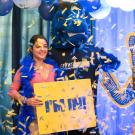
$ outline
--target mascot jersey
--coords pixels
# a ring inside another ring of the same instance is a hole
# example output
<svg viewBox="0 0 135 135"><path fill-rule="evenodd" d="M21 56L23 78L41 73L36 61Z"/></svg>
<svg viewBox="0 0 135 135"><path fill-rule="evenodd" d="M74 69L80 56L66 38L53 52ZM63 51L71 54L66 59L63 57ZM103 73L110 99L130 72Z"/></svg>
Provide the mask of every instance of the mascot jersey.
<svg viewBox="0 0 135 135"><path fill-rule="evenodd" d="M105 71L113 71L113 70L118 68L120 64L120 63L116 57L111 54L106 53L103 49L100 49L93 46L86 46L82 48L62 49L58 49L53 48L51 51L51 57L55 60L62 71L59 77L56 78L56 80L60 81L65 80L84 79L88 78L91 79L91 85L93 92L94 96L95 112L96 110L96 102L97 96L96 98L97 93L96 86L97 86L98 76L98 72L99 68L101 68ZM83 133L77 130L71 131L68 132L68 135L84 135L93 130L94 129L92 127L91 129L87 129L87 133ZM97 126L94 130L96 133L96 135L99 135L99 132ZM61 133L59 133L59 135L64 135Z"/></svg>
<svg viewBox="0 0 135 135"><path fill-rule="evenodd" d="M92 88L95 94L96 94L96 87L98 79L98 72L99 68L101 68L105 71L112 71L118 68L120 64L120 63L116 57L111 54L106 53L103 49L100 49L96 47L89 45L86 44L84 47L80 48L81 47L77 48L64 49L56 48L58 49L53 48L50 53L51 58L55 60L60 68L63 72L57 79L58 81L61 80L69 80L80 79L84 79L88 78L91 79Z"/></svg>

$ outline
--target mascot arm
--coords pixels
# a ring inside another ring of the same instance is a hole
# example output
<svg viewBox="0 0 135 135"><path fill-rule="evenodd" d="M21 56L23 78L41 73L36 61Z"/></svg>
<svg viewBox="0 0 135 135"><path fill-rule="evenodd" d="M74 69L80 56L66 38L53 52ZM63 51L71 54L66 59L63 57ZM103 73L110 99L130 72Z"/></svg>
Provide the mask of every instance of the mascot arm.
<svg viewBox="0 0 135 135"><path fill-rule="evenodd" d="M118 69L120 65L120 62L117 57L116 57L112 54L106 53L103 48L102 48L100 52L100 54L99 61L102 67L100 67L104 70L102 71L109 72L107 71L112 72L113 72L113 71Z"/></svg>

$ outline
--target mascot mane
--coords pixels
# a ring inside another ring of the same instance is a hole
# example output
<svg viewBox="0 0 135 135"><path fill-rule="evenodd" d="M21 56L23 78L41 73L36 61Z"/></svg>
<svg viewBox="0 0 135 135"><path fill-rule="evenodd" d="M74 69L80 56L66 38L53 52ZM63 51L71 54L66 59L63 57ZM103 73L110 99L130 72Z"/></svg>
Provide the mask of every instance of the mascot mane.
<svg viewBox="0 0 135 135"><path fill-rule="evenodd" d="M52 12L49 13L52 14L52 47L57 48L61 48L65 49L74 47L78 47L81 45L86 43L89 36L90 36L91 32L91 25L90 16L80 4L76 2L75 3L71 3L65 2L60 4L54 5L54 8Z"/></svg>

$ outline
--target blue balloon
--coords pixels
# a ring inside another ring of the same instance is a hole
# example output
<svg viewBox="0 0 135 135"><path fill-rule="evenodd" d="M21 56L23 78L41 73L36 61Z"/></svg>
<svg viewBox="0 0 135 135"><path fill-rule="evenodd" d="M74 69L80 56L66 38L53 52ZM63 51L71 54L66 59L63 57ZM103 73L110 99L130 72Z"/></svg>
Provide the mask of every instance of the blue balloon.
<svg viewBox="0 0 135 135"><path fill-rule="evenodd" d="M78 3L88 12L93 12L99 9L101 6L100 0L78 0Z"/></svg>
<svg viewBox="0 0 135 135"><path fill-rule="evenodd" d="M48 20L52 20L53 15L55 12L56 6L57 8L59 4L58 4L56 0L54 1L55 0L51 1L50 2L52 3L47 3L47 0L42 0L42 2L38 9L40 16L44 19L48 21Z"/></svg>
<svg viewBox="0 0 135 135"><path fill-rule="evenodd" d="M13 0L0 0L0 16L3 16L9 13L13 7Z"/></svg>
<svg viewBox="0 0 135 135"><path fill-rule="evenodd" d="M39 13L42 18L46 20L50 20L51 18L50 14L50 10L52 6L48 4L42 2L38 9Z"/></svg>
<svg viewBox="0 0 135 135"><path fill-rule="evenodd" d="M51 5L56 1L54 0L42 0L42 2L46 4Z"/></svg>

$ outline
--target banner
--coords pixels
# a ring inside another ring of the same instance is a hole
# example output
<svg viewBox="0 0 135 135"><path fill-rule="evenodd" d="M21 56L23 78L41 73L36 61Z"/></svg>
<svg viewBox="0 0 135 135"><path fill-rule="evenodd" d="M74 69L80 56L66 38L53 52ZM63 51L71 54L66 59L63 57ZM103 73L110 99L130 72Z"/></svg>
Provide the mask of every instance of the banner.
<svg viewBox="0 0 135 135"><path fill-rule="evenodd" d="M42 103L44 104L41 106L36 107L37 119L38 120L39 132L41 134L45 134L72 130L85 128L94 127L96 126L96 118L94 110L93 94L92 93L90 79L83 79L79 80L73 80L56 82L38 83L34 84L34 91L36 96L41 98Z"/></svg>

